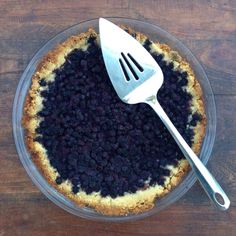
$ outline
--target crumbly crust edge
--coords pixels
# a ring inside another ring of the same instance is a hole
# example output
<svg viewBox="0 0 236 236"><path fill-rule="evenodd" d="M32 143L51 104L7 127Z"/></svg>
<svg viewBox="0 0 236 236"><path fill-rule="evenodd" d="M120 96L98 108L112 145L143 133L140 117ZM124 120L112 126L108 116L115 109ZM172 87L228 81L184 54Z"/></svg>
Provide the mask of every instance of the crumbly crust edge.
<svg viewBox="0 0 236 236"><path fill-rule="evenodd" d="M46 150L39 143L34 141L35 135L35 130L41 121L36 116L37 112L42 109L39 93L41 89L39 83L40 79L53 80L53 71L64 63L66 55L76 48L82 48L86 44L89 37L93 36L97 37L97 33L93 29L89 29L87 33L82 33L76 36L72 36L63 43L59 44L56 48L47 53L38 66L36 72L32 78L32 82L31 87L25 101L22 123L26 131L25 142L34 163L43 174L48 182L61 193L73 201L78 205L82 207L90 207L103 214L108 215L116 215L137 214L149 210L154 207L156 199L164 196L181 181L190 168L188 162L184 159L181 160L176 168L172 168L170 176L165 181L164 187L160 186L150 187L144 190L140 190L133 194L128 193L123 196L113 199L109 197L102 198L99 193L87 195L86 193L81 191L76 195L71 192L71 185L68 180L60 185L55 184L55 180L58 175L57 171L51 166L47 157ZM167 45L156 42L151 46L153 51L164 54L166 60L170 59L175 61L174 66L187 71L190 87L186 88L193 96L194 100L192 106L192 110L196 110L202 115L202 121L198 123L194 130L194 143L192 147L194 151L198 154L205 134L206 122L206 118L203 100L203 94L199 83L196 79L190 66L177 52L173 50ZM131 33L136 33L136 37L142 44L146 40L146 36L127 27L124 27Z"/></svg>

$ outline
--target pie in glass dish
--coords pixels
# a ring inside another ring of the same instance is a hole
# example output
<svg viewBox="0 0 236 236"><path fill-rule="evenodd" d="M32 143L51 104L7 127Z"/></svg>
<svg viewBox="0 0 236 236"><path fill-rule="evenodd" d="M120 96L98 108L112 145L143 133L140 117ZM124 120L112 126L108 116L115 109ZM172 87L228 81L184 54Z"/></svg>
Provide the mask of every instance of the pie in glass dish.
<svg viewBox="0 0 236 236"><path fill-rule="evenodd" d="M105 68L99 43L99 36L93 28L87 31L71 37L47 53L38 65L32 80L25 102L22 122L25 129L25 143L34 163L51 185L56 189L81 207L85 206L90 207L105 215L126 215L132 213L141 213L154 207L156 199L161 198L179 184L190 167L174 140L153 110L146 104L127 105L121 101L113 88ZM125 30L140 42L151 54L163 71L164 82L157 95L158 100L165 111L181 134L197 155L200 151L202 142L205 135L206 119L204 104L201 87L189 63L167 45L158 42L154 42L145 35L123 25Z"/></svg>

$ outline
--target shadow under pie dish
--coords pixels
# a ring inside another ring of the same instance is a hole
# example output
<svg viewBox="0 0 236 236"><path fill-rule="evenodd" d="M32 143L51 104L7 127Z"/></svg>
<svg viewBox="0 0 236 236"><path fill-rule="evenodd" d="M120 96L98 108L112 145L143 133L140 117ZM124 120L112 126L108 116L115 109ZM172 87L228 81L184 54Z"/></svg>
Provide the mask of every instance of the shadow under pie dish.
<svg viewBox="0 0 236 236"><path fill-rule="evenodd" d="M181 169L186 171L180 171L179 168L173 168L171 172L165 169L170 169L170 165L166 164L165 156L171 155L166 153L163 159L158 161L162 161L162 165L156 164L156 167L160 174L154 174L154 170L150 166L152 163L151 157L153 152L153 147L158 144L163 146L161 142L162 139L155 132L154 137L156 140L153 145L147 142L141 150L137 150L133 148L133 155L136 157L128 163L129 172L132 172L131 166L133 168L134 163L135 159L137 163L135 173L137 173L133 175L125 182L128 182L128 187L122 187L123 185L117 181L119 176L119 166L125 164L123 159L121 153L116 154L118 157L118 164L117 165L112 162L107 161L110 166L107 166L112 169L118 168L118 175L113 169L114 175L112 181L117 183L113 185L116 186L118 190L109 188L109 184L106 186L102 186L98 185L102 188L110 191L97 191L101 194L101 198L92 198L99 204L98 208L91 205L92 199L87 197L94 195L95 192L93 188L94 184L89 185L86 180L84 182L83 177L85 179L91 180L93 177L82 176L82 181L78 180L85 183L76 184L76 178L72 181L72 173L70 177L70 180L72 188L75 184L78 188L73 188L70 194L67 194L70 192L68 188L66 189L65 186L66 173L62 173L63 171L59 169L60 165L57 160L52 161L52 164L48 163L53 166L54 165L59 165L58 169L58 173L61 171L60 175L56 173L54 177L48 178L47 172L43 171L48 168L40 168L40 164L35 161L36 160L37 152L31 150L28 144L30 143L29 139L33 140L32 143L38 143L39 147L42 140L36 141L37 136L42 136L41 131L47 129L43 129L42 128L40 132L39 122L41 125L41 118L44 119L44 117L40 117L37 121L30 118L39 117L38 110L32 109L36 113L29 115L26 109L26 105L29 100L29 96L33 95L32 91L32 87L35 85L34 81L34 77L38 74L40 66L45 72L45 68L55 72L56 72L55 68L61 66L56 66L56 57L52 58L48 57L54 53L55 53L55 46L59 43L64 41L68 42L68 41L76 43L75 38L79 38L85 40L88 46L90 44L96 43L97 34L93 31L88 32L87 33L88 26L93 26L97 30L97 20L92 20L72 27L65 31L61 33L53 39L48 42L35 56L31 61L25 71L18 86L14 103L13 114L13 124L14 136L18 153L23 164L26 170L34 182L41 190L45 195L49 197L52 201L70 212L83 217L96 219L117 220L124 220L141 218L148 215L152 214L162 209L182 196L192 185L196 179L191 171L188 173L188 165ZM137 33L138 31L143 32L147 35L149 35L150 39L159 40L168 44L171 48L175 50L169 50L170 55L184 62L180 56L176 52L176 48L179 53L185 57L182 58L187 58L195 72L196 76L195 76L201 83L204 93L205 104L207 109L203 112L203 117L200 112L192 111L193 119L189 120L190 123L192 121L191 127L196 127L193 123L202 124L206 117L204 119L205 112L208 119L206 127L206 134L200 156L204 163L208 160L212 147L214 141L215 129L215 119L214 100L212 96L212 92L208 81L206 77L199 64L195 60L193 56L189 51L182 48L181 43L172 39L174 42L169 41L168 37L172 36L163 34L162 30L155 26L150 24L134 20L120 19L115 19L113 20L130 25L135 29L139 29L136 32L132 31L131 34L136 37L140 37L140 41L141 40L145 41L145 46L149 47L150 41L146 40L145 36L141 36L141 34ZM153 117L152 111L147 107L143 105L134 109L133 106L124 104L119 101L115 100L112 102L116 105L112 106L114 111L116 110L125 112L129 113L128 118L130 117L136 121L135 118L141 121L145 118L152 119L159 122L159 118L155 115ZM130 128L128 129L135 132L131 132L132 136L128 139L135 140L140 134L140 129L145 135L141 138L139 138L139 142L144 142L150 139L153 139L148 136L154 134L148 134L149 127L144 128L142 122L136 122L142 128L136 127L129 127L130 122L124 122L123 125ZM174 183L175 177L179 177L175 182L181 181L176 188L171 188L175 185L170 185L166 188L160 187L159 189L164 193L154 197L154 192L152 191L156 183L163 185L166 180L165 176L169 176L175 172L176 174L172 176L173 183ZM39 97L43 99L48 100L49 103L47 105L51 106L49 100L54 98L45 99L44 95L47 96L46 93L41 93L44 89L50 91L49 87L53 85L58 86L51 80L50 85L45 81L42 80L39 87L33 87L40 90L37 102L32 104L36 104L40 99ZM114 99L113 94L114 93L113 89L110 85L100 82L97 84L102 86L100 87L96 87L96 94L101 94L101 87L103 92L106 91L111 95L112 99ZM137 157L139 151L144 152L145 150L150 153L146 164L142 159ZM28 128L32 125L28 125L31 123L35 128L39 128L37 135L34 136L31 129L31 136ZM71 46L71 48L67 47L68 52L66 58L72 57L69 59L73 60L72 50L75 48ZM166 54L158 52L158 56L161 64L163 59L167 59L166 55L160 56L162 54ZM75 35L79 32L87 32L82 38L80 33L80 37L75 36L70 38L71 35ZM103 74L105 67L98 73L104 75L99 77L105 77L108 82L110 82L108 77L106 77L108 75ZM90 60L91 55L82 62L78 62L80 66L84 65L85 67L86 61ZM122 201L126 202L129 201L130 208L126 208L127 203L125 207L122 202L121 198L127 199ZM45 145L52 145L47 137L48 134L52 131L46 132L47 134L43 136L49 143ZM178 166L179 161L177 157L176 160L171 160L173 161L172 165ZM94 208L98 211L103 213L102 214L98 213L90 208L82 207L86 205ZM90 51L94 51L94 49L90 48L83 47L83 50L87 51L85 54ZM44 61L46 57L48 62L49 67L46 68L42 61ZM119 130L119 136L125 136L122 130L122 125ZM139 204L137 204L138 207L133 207L135 203L135 197L136 195L136 201L139 197ZM104 115L99 116L99 114L103 114L101 110L96 112L99 117L98 121ZM111 207L107 207L102 204L111 203L115 206ZM169 84L166 84L166 88L162 91L164 95L168 89ZM100 176L90 170L89 172L89 176L95 174L95 176ZM143 189L141 193L145 192L144 198L142 199L140 194L141 190L139 189ZM98 96L93 94L97 100L101 100L102 96ZM166 130L164 128L164 139L169 140L169 136L165 137ZM75 200L73 190L78 192L76 195L78 199ZM162 104L164 108L167 112L169 116L168 107ZM158 201L151 202L151 199L157 197L158 197ZM117 216L110 217L104 215L118 215L118 214L122 215L121 217ZM148 175L152 175L152 179L148 177L147 181L144 177ZM42 110L41 116L46 115L48 113ZM111 178L104 178L104 181L111 181ZM71 93L73 94L72 90L69 89L70 85L67 85L71 95ZM86 98L86 102L90 102L91 98ZM62 57L58 57L59 61L63 62ZM85 84L89 83L92 81L87 79ZM157 155L161 151L156 149L155 149ZM162 125L159 123L161 126L155 125L161 130ZM124 197L121 190L127 189L124 193ZM153 209L145 213L146 210L152 208L154 205ZM125 152L125 147L121 150L119 152ZM76 203L74 204L68 199L72 199ZM84 199L88 200L84 203L80 201ZM180 177L187 173L186 178ZM83 142L86 144L89 144L89 140ZM86 117L87 124L91 123ZM72 78L70 82L74 84L74 80ZM139 113L138 118L135 117L138 116L134 114L138 112ZM81 147L84 147L84 143L80 143ZM67 192L63 192L62 189L63 188L67 190ZM188 137L191 139L191 130ZM102 130L105 130L107 127L103 126ZM95 156L94 160L100 162ZM167 149L162 150L164 154L167 150ZM187 162L183 160L180 161L182 162L187 164ZM116 117L119 117L119 111L116 115ZM122 143L122 137L118 141ZM74 158L68 156L68 160ZM94 74L97 71L98 69L94 69ZM110 115L114 116L113 110ZM65 113L70 114L67 109ZM163 44L162 46L171 49ZM43 60L41 60L42 56L45 56ZM100 64L99 59L96 64ZM88 129L83 131L88 133ZM179 159L182 159L182 154L181 157L179 155ZM86 167L85 163L81 166ZM165 165L164 170L161 166ZM121 171L126 172L125 168ZM137 175L142 177L141 178L137 178ZM89 78L94 78L94 76L90 76ZM24 127L21 124L22 119ZM198 147L200 150L200 141ZM89 145L85 146L87 150ZM93 37L87 36L92 34ZM71 76L68 74L67 79ZM174 112L173 111L172 107L170 112ZM109 177L106 172L106 176L104 177ZM63 45L59 46L59 47L63 48ZM106 122L107 119L102 122L107 123ZM43 127L46 123L42 123ZM115 141L111 137L111 141ZM95 180L95 182L99 182L99 180ZM135 183L139 182L139 186ZM152 186L148 188L148 184ZM89 38L89 43L86 40ZM131 108L126 108L127 105ZM102 135L97 135L101 138ZM25 143L28 148L25 148ZM81 188L84 188L82 193ZM58 46L56 50L58 53ZM167 78L165 75L165 82ZM44 180L46 176L47 181ZM46 53L50 50L49 54ZM186 73L182 76L185 77ZM70 56L68 53L72 53ZM36 67L37 64L39 64L37 68ZM83 87L81 84L79 87ZM88 91L92 91L90 88ZM95 131L98 133L101 131ZM38 169L42 169L39 172ZM86 108L88 107L86 103ZM110 135L113 133L111 131ZM102 140L105 138L103 136ZM89 192L92 190L91 194ZM101 55L101 52L98 53ZM63 65L66 66L66 63ZM50 154L49 147L48 149ZM167 38L168 40L164 40ZM50 79L54 79L47 77ZM83 102L81 105L83 106ZM100 109L98 106L98 110ZM94 124L94 120L92 123ZM83 140L83 138L79 140ZM168 140L171 141L168 144L173 141ZM75 141L71 141L72 143ZM138 144L135 146L139 146ZM83 170L81 170L83 174ZM58 192L55 190L56 188ZM85 194L87 190L87 194ZM135 213L134 215L131 213ZM151 149L148 151L146 150ZM173 57L172 60L173 63ZM68 66L67 69L68 72ZM99 148L98 151L99 154Z"/></svg>

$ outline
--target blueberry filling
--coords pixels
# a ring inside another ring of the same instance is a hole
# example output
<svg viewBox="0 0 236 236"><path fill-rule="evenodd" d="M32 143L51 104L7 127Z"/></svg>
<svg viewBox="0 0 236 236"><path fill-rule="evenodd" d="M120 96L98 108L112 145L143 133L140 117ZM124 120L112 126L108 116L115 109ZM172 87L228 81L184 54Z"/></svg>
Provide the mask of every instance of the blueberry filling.
<svg viewBox="0 0 236 236"><path fill-rule="evenodd" d="M43 144L46 149L50 163L60 174L55 183L60 184L65 180L70 180L72 184L72 191L76 194L80 189L86 192L87 194L100 191L101 195L115 197L124 195L125 192L135 192L147 185L163 185L165 177L171 173L165 166L170 165L176 165L178 161L183 158L182 153L169 133L157 116L148 106L143 104L127 105L118 98L109 80L102 57L101 51L94 38L89 38L90 45L86 51L75 49L68 55L63 66L55 70L55 81L47 84L48 89L41 92L43 99L43 109L37 114L43 118L36 130L38 137L34 140ZM160 65L164 74L164 83L157 95L159 101L175 125L188 143L191 146L194 133L192 129L201 118L198 112L194 114L189 122L191 95L182 88L188 84L187 73L173 70L173 63L166 63L163 59L163 55L154 53L153 57ZM150 51L150 41L146 41L145 46ZM46 86L44 79L39 85Z"/></svg>

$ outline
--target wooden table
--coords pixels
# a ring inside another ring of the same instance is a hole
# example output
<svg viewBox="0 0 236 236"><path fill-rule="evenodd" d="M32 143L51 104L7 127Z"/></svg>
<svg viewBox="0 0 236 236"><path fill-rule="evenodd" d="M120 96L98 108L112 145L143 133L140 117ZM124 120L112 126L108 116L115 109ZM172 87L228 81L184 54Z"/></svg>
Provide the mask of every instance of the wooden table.
<svg viewBox="0 0 236 236"><path fill-rule="evenodd" d="M0 7L0 146L0 236L12 235L90 235L215 235L236 235L236 112L235 108L236 98L236 0L219 0L215 1L205 0L194 1L182 0L157 1L153 0L93 0L68 1L62 0L53 1L39 0L35 1L25 0L14 1L0 0ZM180 200L159 214L139 221L124 223L109 223L95 222L76 217L62 210L47 199L32 183L22 166L17 155L12 134L11 116L13 99L18 82L24 69L35 52L49 39L62 30L78 22L100 16L119 16L135 18L151 22L159 25L183 41L196 55L206 70L214 91L217 108L217 135L212 158L208 165L209 168L229 195L232 203L230 210L226 212L220 212L211 207L208 199L198 183Z"/></svg>

